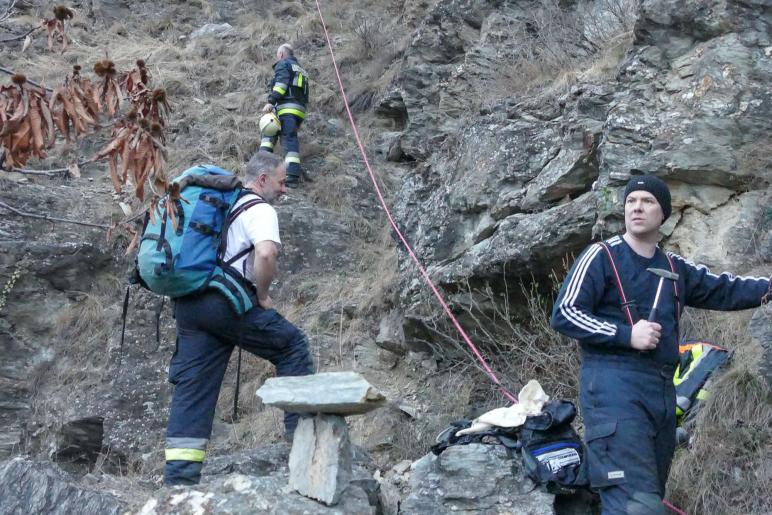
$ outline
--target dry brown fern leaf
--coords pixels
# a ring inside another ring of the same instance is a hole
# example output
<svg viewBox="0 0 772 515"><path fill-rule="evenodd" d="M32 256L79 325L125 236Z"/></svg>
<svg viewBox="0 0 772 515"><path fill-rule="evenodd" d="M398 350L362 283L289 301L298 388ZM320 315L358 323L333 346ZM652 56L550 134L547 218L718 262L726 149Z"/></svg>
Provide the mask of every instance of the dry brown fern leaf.
<svg viewBox="0 0 772 515"><path fill-rule="evenodd" d="M131 98L141 118L147 119L152 124L158 124L163 128L166 124L166 120L172 110L167 98L166 91L160 87L152 90L145 90Z"/></svg>
<svg viewBox="0 0 772 515"><path fill-rule="evenodd" d="M58 87L54 90L50 102L50 107L56 127L68 142L72 140L71 135L71 127L74 131L76 137L90 132L98 126L98 114L101 108L96 88L90 80L80 77L80 66L74 65L72 74L66 78L64 85Z"/></svg>
<svg viewBox="0 0 772 515"><path fill-rule="evenodd" d="M27 81L26 76L18 73L12 76L12 84L0 86L0 144L5 148L5 159L4 163L8 168L24 166L32 154L41 159L46 157L45 149L53 146L55 136L53 118L49 108L45 89L31 84Z"/></svg>
<svg viewBox="0 0 772 515"><path fill-rule="evenodd" d="M163 144L163 134L159 124L151 124L145 119L138 117L136 111L131 111L126 118L115 125L113 132L113 139L107 146L95 155L94 160L107 157L112 181L116 192L120 192L131 176L135 189L135 196L142 201L145 196L145 187L147 183L154 195L161 198L168 188L168 179L165 172L165 148Z"/></svg>
<svg viewBox="0 0 772 515"><path fill-rule="evenodd" d="M69 44L66 33L66 25L67 21L73 18L75 14L74 10L63 5L58 5L53 8L54 18L43 20L41 24L48 31L48 50L53 51L57 40L61 41L61 54L68 48Z"/></svg>
<svg viewBox="0 0 772 515"><path fill-rule="evenodd" d="M133 99L137 96L148 90L151 79L151 76L146 67L145 61L141 59L136 61L136 66L128 72L124 72L121 76L119 83L123 90L129 98Z"/></svg>
<svg viewBox="0 0 772 515"><path fill-rule="evenodd" d="M114 62L108 59L104 59L94 64L94 73L103 80L97 88L98 92L98 100L112 119L120 110L122 95L117 77L117 73Z"/></svg>

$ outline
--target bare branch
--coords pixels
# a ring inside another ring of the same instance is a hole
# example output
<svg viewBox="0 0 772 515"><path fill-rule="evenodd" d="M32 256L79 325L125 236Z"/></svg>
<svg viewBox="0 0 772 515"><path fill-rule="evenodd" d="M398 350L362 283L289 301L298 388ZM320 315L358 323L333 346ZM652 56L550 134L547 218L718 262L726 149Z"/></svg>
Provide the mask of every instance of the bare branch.
<svg viewBox="0 0 772 515"><path fill-rule="evenodd" d="M17 1L18 0L11 0L4 14L0 15L0 21L3 21L9 18L11 14L12 9L14 8Z"/></svg>
<svg viewBox="0 0 772 515"><path fill-rule="evenodd" d="M26 81L34 86L42 88L49 92L53 92L53 89L42 86L38 83L29 79ZM3 67L0 67L0 71L9 75L14 75L17 73L13 71Z"/></svg>
<svg viewBox="0 0 772 515"><path fill-rule="evenodd" d="M0 44L5 43L9 43L21 40L25 38L30 34L33 32L42 28L41 26L37 26L30 29L25 33L21 35L6 39L0 40Z"/></svg>
<svg viewBox="0 0 772 515"><path fill-rule="evenodd" d="M38 170L18 168L15 167L10 170L10 172L25 174L30 175L34 175L55 176L61 174L66 174L70 169L69 167L44 170ZM77 163L78 167L95 162L95 159L88 159L90 160L81 161Z"/></svg>
<svg viewBox="0 0 772 515"><path fill-rule="evenodd" d="M38 214L24 212L5 203L0 201L0 208L3 208L19 216L37 219L40 219L53 222L68 223L85 226L98 228L109 229L113 228L110 225L93 223L67 219Z"/></svg>

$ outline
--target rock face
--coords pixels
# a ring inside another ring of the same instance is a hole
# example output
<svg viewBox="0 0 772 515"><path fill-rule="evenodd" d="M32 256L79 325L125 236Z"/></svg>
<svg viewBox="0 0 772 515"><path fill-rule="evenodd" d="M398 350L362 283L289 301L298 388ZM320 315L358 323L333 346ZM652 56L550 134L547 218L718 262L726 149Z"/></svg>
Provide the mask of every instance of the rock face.
<svg viewBox="0 0 772 515"><path fill-rule="evenodd" d="M479 117L467 117L455 105L491 94L488 73L504 62L490 47L501 48L501 25L523 17L517 4L477 5L474 1L444 0L437 3L406 52L403 69L375 111L386 117L401 118L407 126L400 145L406 154L422 159L395 198L398 218L431 276L452 291L464 285L532 277L544 283L552 270L562 270L562 260L596 239L619 232L621 209L617 194L633 174L653 173L667 181L673 192L674 215L663 228L664 246L719 271L726 269L739 273L769 270L772 229L768 129L772 105L770 53L769 6L766 2L735 3L716 0L697 0L686 7L680 2L665 0L643 1L635 28L633 45L613 78L577 84L538 98L505 98L483 102ZM404 255L400 265L402 290L400 304L405 314L408 345L417 332L409 320L420 313L420 285L411 262Z"/></svg>
<svg viewBox="0 0 772 515"><path fill-rule="evenodd" d="M352 457L347 425L344 417L333 415L318 415L312 418L302 418L294 435L292 449L289 457L290 487L305 496L321 501L329 506L336 505L349 485L352 475Z"/></svg>
<svg viewBox="0 0 772 515"><path fill-rule="evenodd" d="M400 513L414 515L430 513L442 514L451 513L476 513L490 515L497 514L554 515L553 502L555 497L539 490L523 473L519 455L509 456L505 447L500 445L470 444L449 447L438 456L428 454L413 464L409 484L410 492L406 500L402 503Z"/></svg>
<svg viewBox="0 0 772 515"><path fill-rule="evenodd" d="M362 414L382 406L387 399L358 374L353 372L331 372L304 376L280 377L268 379L257 392L265 404L275 406L288 411L345 415Z"/></svg>
<svg viewBox="0 0 772 515"><path fill-rule="evenodd" d="M763 357L759 365L760 370L765 378L768 385L772 388L772 309L768 306L758 310L754 315L749 328L749 332L759 343L763 350Z"/></svg>
<svg viewBox="0 0 772 515"><path fill-rule="evenodd" d="M85 488L77 484L75 478L71 477L54 464L35 462L22 458L14 458L0 464L0 489L2 500L0 504L0 514L20 514L25 513L61 515L74 513L119 515L123 513L127 506L115 496L105 492Z"/></svg>

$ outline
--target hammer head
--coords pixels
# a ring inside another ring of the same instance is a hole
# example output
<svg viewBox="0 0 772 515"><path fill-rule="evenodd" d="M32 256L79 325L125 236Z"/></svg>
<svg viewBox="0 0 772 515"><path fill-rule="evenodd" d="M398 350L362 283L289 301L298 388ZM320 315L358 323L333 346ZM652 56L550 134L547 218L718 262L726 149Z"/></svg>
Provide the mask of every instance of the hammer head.
<svg viewBox="0 0 772 515"><path fill-rule="evenodd" d="M647 271L652 273L663 278L668 279L675 281L679 280L679 274L673 272L669 270L657 268L647 268Z"/></svg>

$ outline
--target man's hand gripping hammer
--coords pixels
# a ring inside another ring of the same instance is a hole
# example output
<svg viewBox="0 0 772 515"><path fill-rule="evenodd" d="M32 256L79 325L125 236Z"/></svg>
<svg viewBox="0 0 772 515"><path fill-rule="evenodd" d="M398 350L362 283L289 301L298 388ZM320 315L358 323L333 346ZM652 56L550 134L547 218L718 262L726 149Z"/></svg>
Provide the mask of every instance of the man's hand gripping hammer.
<svg viewBox="0 0 772 515"><path fill-rule="evenodd" d="M658 304L664 280L667 279L671 280L675 282L679 279L679 274L673 272L669 270L654 268L647 268L647 271L659 276L659 281L655 296L654 302L652 308L648 317L648 321L651 322L655 321L657 316Z"/></svg>

